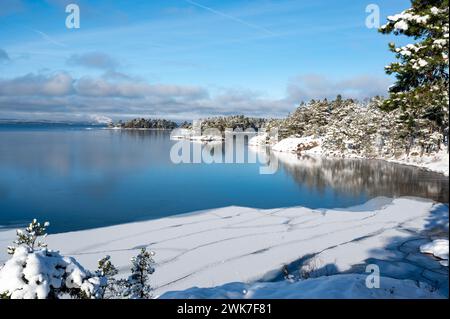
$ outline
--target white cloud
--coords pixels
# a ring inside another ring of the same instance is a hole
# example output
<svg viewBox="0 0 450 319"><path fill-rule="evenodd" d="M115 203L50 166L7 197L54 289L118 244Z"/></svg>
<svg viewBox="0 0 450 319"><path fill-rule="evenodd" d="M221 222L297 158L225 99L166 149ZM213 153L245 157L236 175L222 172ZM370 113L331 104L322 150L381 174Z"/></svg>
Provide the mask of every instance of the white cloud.
<svg viewBox="0 0 450 319"><path fill-rule="evenodd" d="M36 95L52 97L50 96L64 96L73 93L73 79L67 72L57 72L50 74L36 74L30 73L24 76L23 76L8 80L0 80L0 96L25 96Z"/></svg>

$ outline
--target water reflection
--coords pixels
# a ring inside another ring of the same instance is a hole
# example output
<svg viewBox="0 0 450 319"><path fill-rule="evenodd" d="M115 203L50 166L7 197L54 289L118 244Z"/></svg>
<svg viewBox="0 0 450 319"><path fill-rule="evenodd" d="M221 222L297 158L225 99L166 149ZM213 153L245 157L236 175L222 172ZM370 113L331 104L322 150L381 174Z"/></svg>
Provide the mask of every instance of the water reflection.
<svg viewBox="0 0 450 319"><path fill-rule="evenodd" d="M77 131L22 131L0 132L0 168L13 168L21 172L26 171L30 174L49 174L69 177L77 174L81 171L99 175L133 171L137 168L144 168L150 165L163 165L168 163L170 146L167 142L167 132L159 131L140 131L126 130L122 131L102 130L79 130Z"/></svg>

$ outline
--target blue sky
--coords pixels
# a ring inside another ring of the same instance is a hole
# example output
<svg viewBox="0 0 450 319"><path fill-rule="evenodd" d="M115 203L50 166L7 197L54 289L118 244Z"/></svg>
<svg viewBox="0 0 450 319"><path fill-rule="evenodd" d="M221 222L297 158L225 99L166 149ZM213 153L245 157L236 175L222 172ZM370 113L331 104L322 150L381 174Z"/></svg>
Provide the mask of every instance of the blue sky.
<svg viewBox="0 0 450 319"><path fill-rule="evenodd" d="M284 116L304 99L332 97L341 92L345 96L359 98L384 93L392 80L384 74L384 67L395 58L386 46L393 39L365 26L366 8L373 1L351 0L321 0L317 1L289 0L230 0L226 1L210 0L121 1L117 0L80 1L50 0L33 1L17 0L2 0L0 11L0 118L59 119L79 119L109 117L116 119L137 116L158 116L176 119L189 119L207 115L242 113L257 116ZM381 24L387 15L400 12L409 6L409 0L384 0L374 2L381 8ZM77 3L80 8L80 29L67 29L65 6L69 3Z"/></svg>

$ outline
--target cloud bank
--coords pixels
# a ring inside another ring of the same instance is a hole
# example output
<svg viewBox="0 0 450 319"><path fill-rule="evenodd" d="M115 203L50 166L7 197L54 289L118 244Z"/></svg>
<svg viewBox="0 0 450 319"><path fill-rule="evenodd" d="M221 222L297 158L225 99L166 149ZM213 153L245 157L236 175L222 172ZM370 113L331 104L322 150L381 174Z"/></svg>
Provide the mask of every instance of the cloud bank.
<svg viewBox="0 0 450 319"><path fill-rule="evenodd" d="M134 117L162 117L181 120L186 119L195 119L200 117L237 114L244 114L250 116L277 117L284 116L291 111L302 101L313 99L334 98L337 94L358 99L386 93L389 84L387 80L368 76L360 76L338 81L333 81L321 75L305 75L294 78L288 83L285 97L278 99L269 98L262 93L249 90L232 88L219 90L213 94L202 86L150 83L110 70L99 77L85 76L75 78L65 71L46 73L30 73L23 76L7 79L0 79L0 118L64 120L88 120L95 116L103 116L115 119L124 119Z"/></svg>

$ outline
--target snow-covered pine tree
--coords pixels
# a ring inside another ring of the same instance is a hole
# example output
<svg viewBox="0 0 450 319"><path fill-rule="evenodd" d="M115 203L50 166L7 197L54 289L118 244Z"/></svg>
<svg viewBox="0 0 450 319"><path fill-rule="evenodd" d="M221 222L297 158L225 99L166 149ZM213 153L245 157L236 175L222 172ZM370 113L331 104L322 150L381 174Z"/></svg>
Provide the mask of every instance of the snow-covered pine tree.
<svg viewBox="0 0 450 319"><path fill-rule="evenodd" d="M388 22L380 28L380 32L386 34L402 35L414 38L416 42L403 46L398 47L392 42L389 46L391 51L395 53L398 61L386 66L386 73L396 75L396 82L390 89L390 96L383 105L384 110L401 109L401 121L406 125L404 140L409 144L408 149L414 141L421 146L423 152L429 152L439 148L444 136L448 134L448 109L449 61L448 57L449 45L449 0L412 0L412 6L401 13L388 17Z"/></svg>
<svg viewBox="0 0 450 319"><path fill-rule="evenodd" d="M28 247L31 252L36 248L43 248L47 246L46 244L38 240L39 237L46 237L46 228L50 225L48 221L41 225L36 219L34 219L25 230L17 229L16 231L17 239L13 243L18 246L22 245ZM13 255L15 251L15 246L8 246L8 254Z"/></svg>
<svg viewBox="0 0 450 319"><path fill-rule="evenodd" d="M153 266L155 262L151 257L154 256L154 252L148 252L146 248L142 248L139 254L131 259L132 266L131 269L131 274L128 278L125 284L126 288L124 292L124 296L131 299L148 299L152 297L151 293L152 289L149 283L149 275L153 274L155 270L154 270Z"/></svg>
<svg viewBox="0 0 450 319"><path fill-rule="evenodd" d="M102 299L113 297L117 296L116 285L116 281L114 277L118 274L118 269L112 264L111 259L109 255L108 255L98 261L98 270L96 271L96 275L106 279L103 284L101 294Z"/></svg>
<svg viewBox="0 0 450 319"><path fill-rule="evenodd" d="M305 124L304 133L305 136L309 136L312 135L317 137L323 135L326 131L326 127L329 122L331 111L331 105L326 98L322 101L311 101L310 103L309 110L308 119Z"/></svg>
<svg viewBox="0 0 450 319"><path fill-rule="evenodd" d="M109 255L106 256L98 261L98 272L101 276L105 276L110 278L113 277L118 274L118 270L117 269L112 263L110 259L111 259Z"/></svg>

